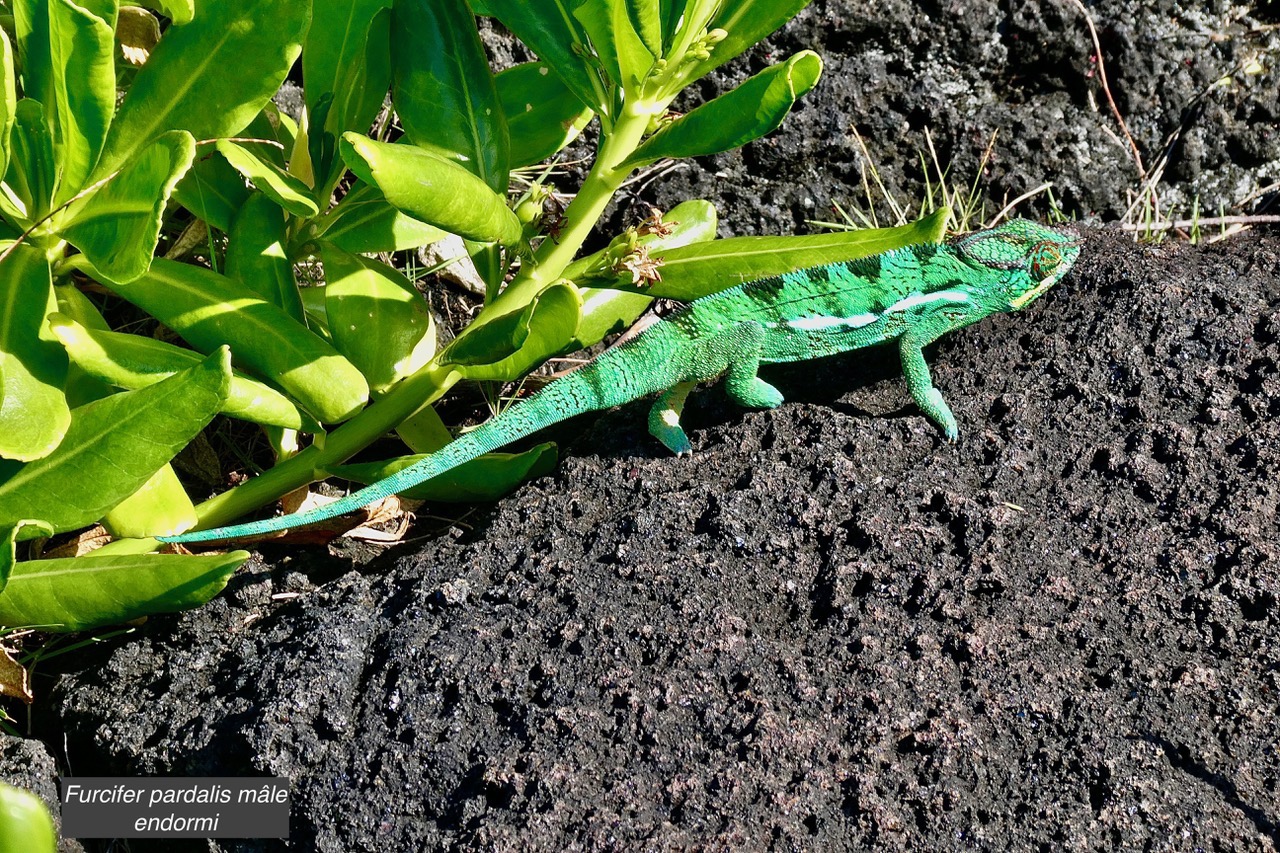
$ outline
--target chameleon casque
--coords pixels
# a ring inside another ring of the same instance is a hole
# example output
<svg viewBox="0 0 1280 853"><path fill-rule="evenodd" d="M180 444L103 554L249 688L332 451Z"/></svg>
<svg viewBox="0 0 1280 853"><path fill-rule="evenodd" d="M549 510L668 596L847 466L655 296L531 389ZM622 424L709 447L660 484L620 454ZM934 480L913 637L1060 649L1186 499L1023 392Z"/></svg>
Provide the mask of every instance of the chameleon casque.
<svg viewBox="0 0 1280 853"><path fill-rule="evenodd" d="M991 229L973 232L944 243L916 245L857 260L810 268L733 286L694 301L576 371L565 376L415 464L335 502L302 513L159 538L161 542L186 543L250 536L293 528L344 514L430 479L461 464L574 415L618 406L651 394L659 394L649 416L650 431L676 455L692 451L679 419L686 398L697 383L724 376L728 396L746 407L771 408L783 403L783 394L756 375L761 364L813 359L888 342L897 342L908 387L917 405L954 441L958 434L956 419L932 380L922 349L947 332L975 323L992 314L1020 310L1059 281L1079 256L1079 234L1018 220Z"/></svg>

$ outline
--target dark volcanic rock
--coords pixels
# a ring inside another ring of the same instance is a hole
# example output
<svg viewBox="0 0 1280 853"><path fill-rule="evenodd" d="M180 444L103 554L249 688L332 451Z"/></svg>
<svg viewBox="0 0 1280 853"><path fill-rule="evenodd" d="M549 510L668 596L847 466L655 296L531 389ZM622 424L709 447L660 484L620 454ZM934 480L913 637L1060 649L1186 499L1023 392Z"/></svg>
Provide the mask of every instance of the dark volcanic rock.
<svg viewBox="0 0 1280 853"><path fill-rule="evenodd" d="M1276 526L1280 462L1280 243L1254 240L1205 249L1137 247L1115 234L1094 234L1071 278L1031 309L955 334L934 348L935 380L953 402L963 433L952 447L911 407L890 352L864 353L770 373L792 401L775 411L742 413L713 389L694 399L688 415L697 455L671 459L644 433L641 403L602 417L573 445L559 471L511 496L465 536L438 539L312 590L285 568L242 576L231 593L200 611L153 620L98 668L63 677L53 696L79 773L282 774L296 780L293 844L299 849L743 847L848 848L1268 848L1277 838L1280 756L1274 715L1280 671ZM222 849L273 849L274 842L224 842Z"/></svg>
<svg viewBox="0 0 1280 853"><path fill-rule="evenodd" d="M700 159L654 181L643 196L665 209L686 198L705 197L717 203L725 234L788 233L807 230L807 220L833 220L832 205L868 210L861 175L875 173L902 207L913 211L936 179L929 138L951 185L967 196L994 131L999 134L977 187L988 217L1019 196L1051 181L1055 199L1070 214L1112 220L1125 214L1143 182L1102 90L1086 21L1071 1L885 0L875 3L815 0L789 26L703 84L678 108L687 109L734 86L770 63L805 49L817 50L825 64L823 79L798 105L781 130L741 150ZM1189 217L1198 202L1200 214L1254 212L1257 192L1269 186L1274 213L1275 182L1280 179L1280 33L1266 4L1146 2L1100 0L1086 3L1099 33L1110 89L1139 149L1145 171L1164 176L1156 183L1160 212ZM1042 193L1017 209L1044 216L1050 205ZM875 190L871 198L883 221L889 209Z"/></svg>

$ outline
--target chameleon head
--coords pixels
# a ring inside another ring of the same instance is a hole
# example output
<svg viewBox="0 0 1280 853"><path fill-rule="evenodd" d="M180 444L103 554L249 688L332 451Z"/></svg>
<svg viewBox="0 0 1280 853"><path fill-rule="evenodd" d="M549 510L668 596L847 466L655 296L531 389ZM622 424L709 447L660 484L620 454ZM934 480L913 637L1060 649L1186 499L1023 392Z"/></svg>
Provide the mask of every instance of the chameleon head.
<svg viewBox="0 0 1280 853"><path fill-rule="evenodd" d="M1025 220L1013 220L995 228L974 232L957 238L953 244L957 254L971 264L1008 272L1002 276L995 295L1008 306L1001 310L1018 310L1029 304L1059 281L1067 272L1078 257L1082 240L1076 231L1064 228L1053 228Z"/></svg>

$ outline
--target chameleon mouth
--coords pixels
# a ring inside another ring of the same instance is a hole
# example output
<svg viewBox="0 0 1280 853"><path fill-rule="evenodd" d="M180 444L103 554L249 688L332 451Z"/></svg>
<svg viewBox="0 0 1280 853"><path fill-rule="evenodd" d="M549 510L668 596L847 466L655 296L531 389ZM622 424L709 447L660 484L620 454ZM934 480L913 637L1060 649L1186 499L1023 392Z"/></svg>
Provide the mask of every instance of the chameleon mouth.
<svg viewBox="0 0 1280 853"><path fill-rule="evenodd" d="M1014 310L1020 310L1040 296L1056 283L1060 276L1055 273L1044 280L1038 285L1020 296L1010 300L1009 303Z"/></svg>

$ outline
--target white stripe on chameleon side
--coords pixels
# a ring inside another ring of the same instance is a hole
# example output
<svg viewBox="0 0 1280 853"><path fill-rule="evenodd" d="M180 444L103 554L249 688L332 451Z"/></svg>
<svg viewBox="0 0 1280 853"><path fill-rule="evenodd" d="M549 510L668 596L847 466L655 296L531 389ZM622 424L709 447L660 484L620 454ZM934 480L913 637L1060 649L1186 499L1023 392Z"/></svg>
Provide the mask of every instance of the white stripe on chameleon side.
<svg viewBox="0 0 1280 853"><path fill-rule="evenodd" d="M792 329L800 331L820 331L837 327L860 328L871 324L877 321L881 315L874 313L865 313L846 317L804 317L786 321L784 325Z"/></svg>
<svg viewBox="0 0 1280 853"><path fill-rule="evenodd" d="M919 306L927 305L934 302L947 302L960 303L969 301L968 295L962 291L952 290L946 290L928 294L915 294L902 299L887 308L884 313L890 313L906 311Z"/></svg>

